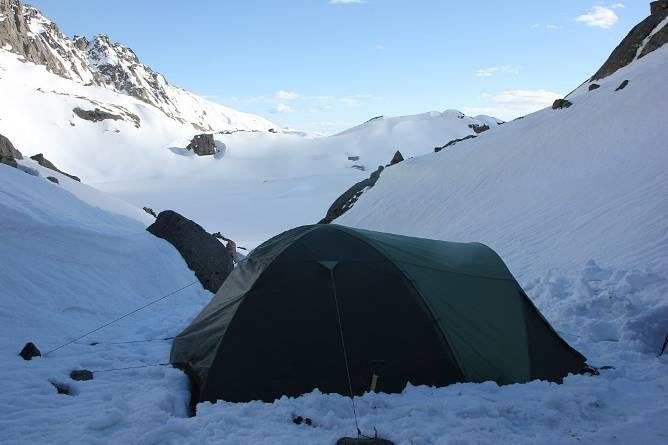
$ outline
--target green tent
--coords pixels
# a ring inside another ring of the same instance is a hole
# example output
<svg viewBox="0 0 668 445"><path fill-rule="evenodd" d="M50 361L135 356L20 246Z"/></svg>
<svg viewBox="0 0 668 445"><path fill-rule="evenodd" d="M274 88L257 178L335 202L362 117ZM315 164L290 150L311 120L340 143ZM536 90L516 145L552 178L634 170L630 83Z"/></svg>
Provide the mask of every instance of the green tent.
<svg viewBox="0 0 668 445"><path fill-rule="evenodd" d="M530 301L498 255L486 245L445 242L329 225L313 225L295 228L270 239L252 252L229 276L212 300L185 330L174 339L170 361L190 374L195 402L221 400L240 402L255 400L272 401L285 395L296 396L317 389L325 393L360 394L369 390L374 379L377 392L401 392L407 384L441 386L457 382L479 382L491 380L503 385L538 379L560 382L567 374L583 369L585 358L561 339Z"/></svg>

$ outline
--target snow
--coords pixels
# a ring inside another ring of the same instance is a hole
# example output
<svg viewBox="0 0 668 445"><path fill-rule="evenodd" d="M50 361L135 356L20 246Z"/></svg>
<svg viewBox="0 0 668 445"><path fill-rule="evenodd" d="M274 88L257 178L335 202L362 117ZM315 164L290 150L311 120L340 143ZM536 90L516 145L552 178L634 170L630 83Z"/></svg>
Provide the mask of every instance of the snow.
<svg viewBox="0 0 668 445"><path fill-rule="evenodd" d="M313 137L296 131L216 133L219 154L201 159L183 150L194 132L154 107L108 89L68 81L0 50L0 130L27 156L41 151L62 170L81 176L90 187L26 160L19 161L25 172L0 164L0 426L2 443L223 443L227 444L334 443L340 436L355 436L349 398L315 392L296 398L283 398L273 403L200 403L197 417L187 418L188 382L183 373L167 366L170 342L159 340L179 332L212 296L197 283L138 313L48 355L25 362L16 353L30 340L45 352L149 302L196 281L175 248L145 231L152 218L126 201L159 209L173 208L250 248L287 227L317 221L335 196L400 150L407 160L386 169L379 180L338 222L352 226L448 240L485 242L501 255L530 297L563 338L598 366L614 366L597 376L568 376L562 385L539 381L500 387L493 383L452 385L446 388L408 387L401 395L368 394L356 399L361 431L392 439L397 444L459 444L504 443L526 444L627 443L659 444L668 443L668 355L656 357L668 329L667 128L662 121L668 96L664 79L668 66L668 50L665 46L598 82L602 87L589 93L585 84L569 96L574 106L561 110L546 109L491 130L434 154L433 147L472 133L469 124L496 124L489 116L467 117L455 110L394 118L380 117L332 137ZM126 121L85 122L73 116L72 107L92 108L97 105L121 114L124 109L141 117L140 129ZM72 369L96 370L93 381L75 382L67 377ZM73 396L58 395L51 382L70 384ZM297 415L312 418L313 425L295 425L291 419ZM625 78L631 81L623 91L614 90ZM364 173L350 167L355 163L367 167ZM59 178L59 185L46 181L46 176Z"/></svg>
<svg viewBox="0 0 668 445"><path fill-rule="evenodd" d="M432 152L434 147L473 133L472 125L483 125L486 121L468 117L457 111L377 119L332 137L319 137L294 130L287 130L276 133L254 130L257 126L253 120L234 120L235 114L221 106L212 111L207 101L183 90L174 89L173 97L183 116L194 117L206 108L209 122L229 122L213 135L221 152L212 157L198 157L184 149L197 131L189 125L178 123L156 108L129 96L96 86L87 86L49 73L43 67L21 62L13 54L0 51L0 67L5 69L0 84L0 94L5 105L0 108L0 133L8 137L24 155L42 153L62 170L80 177L85 182L140 207L147 206L157 211L171 209L181 212L212 232L221 231L242 245L252 247L273 235L294 226L316 222L324 216L330 204L352 184L366 177L380 165L388 164L397 149L406 157ZM130 119L92 123L76 117L71 111L76 107L87 109L100 108L119 115L135 114L141 119L138 129ZM363 166L367 171L358 171L353 165ZM358 161L348 160L352 156L360 156Z"/></svg>

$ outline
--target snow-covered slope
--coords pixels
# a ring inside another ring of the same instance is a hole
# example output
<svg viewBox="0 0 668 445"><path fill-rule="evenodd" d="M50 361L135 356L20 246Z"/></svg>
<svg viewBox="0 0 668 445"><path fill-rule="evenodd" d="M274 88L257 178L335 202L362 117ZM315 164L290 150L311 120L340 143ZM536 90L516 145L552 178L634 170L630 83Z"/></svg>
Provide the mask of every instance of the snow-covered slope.
<svg viewBox="0 0 668 445"><path fill-rule="evenodd" d="M131 49L119 43L114 43L104 34L97 35L90 41L84 37L68 38L58 29L57 25L31 6L25 6L18 0L0 0L0 48L19 55L25 60L44 66L50 72L77 83L103 87L119 93L131 96L155 107L172 120L200 131L245 130L265 131L278 128L266 119L234 110L212 102L169 84L164 76L143 64ZM36 88L47 85L32 85Z"/></svg>
<svg viewBox="0 0 668 445"><path fill-rule="evenodd" d="M453 139L472 134L496 122L486 118L469 118L455 111L379 119L332 137L311 137L307 134L289 131L272 132L227 130L213 133L219 153L214 156L198 157L184 149L198 130L169 118L160 110L134 97L98 85L87 85L50 73L44 66L22 61L12 52L0 50L0 96L4 100L0 112L0 133L6 136L26 155L42 153L62 169L77 175L85 182L140 206L148 206L158 210L173 209L181 212L213 231L222 231L245 245L254 245L287 228L320 220L333 200L352 184L367 176L371 170L388 163L397 149L407 157L430 152ZM75 109L90 111L98 109L119 117L100 121L85 120L75 113Z"/></svg>
<svg viewBox="0 0 668 445"><path fill-rule="evenodd" d="M144 212L28 160L19 163L39 172L37 177L0 163L0 362L0 429L3 443L33 443L37 441L56 443L87 441L71 431L63 437L58 432L79 419L79 427L95 428L94 421L102 399L134 385L114 385L114 379L98 381L101 392L90 394L84 385L72 389L78 397L57 396L51 382L67 383L69 371L75 368L110 368L116 366L119 353L136 365L162 360L163 356L135 347L132 357L126 355L122 346L94 348L88 345L93 337L44 357L26 363L17 354L27 341L35 342L43 353L154 299L197 280L177 251L168 243L149 234L144 228L151 219ZM96 339L127 339L128 332L136 338L164 337L175 333L212 295L196 283L169 300L152 307L162 315L149 325L145 322L147 315L131 317L98 333ZM150 398L168 410L174 404L174 413L185 413L187 391L170 393L165 387L172 382L176 388L185 386L181 372L166 369L149 387L145 381L134 387L144 404ZM61 183L57 185L44 179L46 175L56 177ZM133 404L125 394L123 401ZM168 347L164 345L161 352L165 355Z"/></svg>

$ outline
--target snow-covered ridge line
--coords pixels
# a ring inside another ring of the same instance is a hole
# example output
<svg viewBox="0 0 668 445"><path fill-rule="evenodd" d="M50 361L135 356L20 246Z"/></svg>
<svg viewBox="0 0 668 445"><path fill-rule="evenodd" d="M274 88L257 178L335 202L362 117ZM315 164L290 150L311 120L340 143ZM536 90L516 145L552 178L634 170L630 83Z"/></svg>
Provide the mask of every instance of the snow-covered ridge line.
<svg viewBox="0 0 668 445"><path fill-rule="evenodd" d="M199 131L216 131L238 129L266 131L279 128L266 119L234 110L212 102L170 84L163 75L154 71L148 66L142 63L132 49L113 41L106 34L99 34L91 40L76 36L71 39L62 33L57 25L32 6L24 5L18 0L0 0L0 47L25 57L26 61L45 66L48 71L81 84L101 86L123 94L129 95L156 107L169 117L181 123L189 124Z"/></svg>

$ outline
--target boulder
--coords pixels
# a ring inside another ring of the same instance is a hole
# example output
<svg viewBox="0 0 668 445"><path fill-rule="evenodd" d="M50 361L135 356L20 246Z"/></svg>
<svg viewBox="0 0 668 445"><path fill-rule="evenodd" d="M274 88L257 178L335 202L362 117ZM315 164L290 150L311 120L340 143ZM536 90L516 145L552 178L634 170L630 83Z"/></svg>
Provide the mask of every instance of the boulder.
<svg viewBox="0 0 668 445"><path fill-rule="evenodd" d="M199 134L194 137L186 148L187 150L192 151L199 156L215 155L216 151L216 148L214 139L212 134Z"/></svg>
<svg viewBox="0 0 668 445"><path fill-rule="evenodd" d="M34 160L41 166L57 172L66 176L76 181L81 181L79 177L69 174L57 168L54 164L44 157L43 153L39 153L30 157L30 159Z"/></svg>
<svg viewBox="0 0 668 445"><path fill-rule="evenodd" d="M18 159L23 159L23 157L19 150L16 149L8 138L0 134L0 163L1 163L15 167L18 165L16 161Z"/></svg>
<svg viewBox="0 0 668 445"><path fill-rule="evenodd" d="M370 177L355 184L338 197L330 207L327 212L325 217L319 221L319 224L328 224L348 211L360 197L367 188L373 187L378 180L384 168L383 166L379 166L377 170L371 173Z"/></svg>
<svg viewBox="0 0 668 445"><path fill-rule="evenodd" d="M595 83L593 83L588 86L588 91L592 91L597 89L600 88L600 85Z"/></svg>
<svg viewBox="0 0 668 445"><path fill-rule="evenodd" d="M404 159L402 154L397 150L391 160L389 165L391 166L403 161Z"/></svg>
<svg viewBox="0 0 668 445"><path fill-rule="evenodd" d="M53 183L58 184L59 184L59 180L56 178L52 176L48 176L46 179Z"/></svg>
<svg viewBox="0 0 668 445"><path fill-rule="evenodd" d="M28 361L35 357L41 356L41 351L37 348L35 344L31 342L27 342L23 347L19 354L24 360Z"/></svg>
<svg viewBox="0 0 668 445"><path fill-rule="evenodd" d="M552 106L552 109L556 110L558 109L569 108L572 104L573 103L566 99L559 99L555 100Z"/></svg>
<svg viewBox="0 0 668 445"><path fill-rule="evenodd" d="M194 271L196 276L204 288L214 293L218 290L233 268L233 258L222 244L213 236L204 230L201 226L174 211L168 210L160 213L154 223L147 228L150 233L171 243L179 252L186 262L189 268Z"/></svg>

